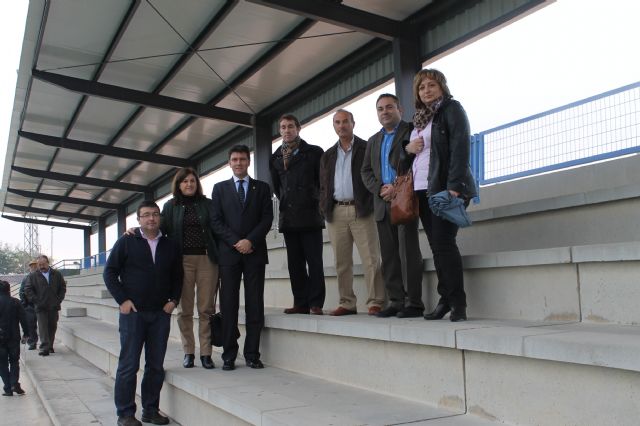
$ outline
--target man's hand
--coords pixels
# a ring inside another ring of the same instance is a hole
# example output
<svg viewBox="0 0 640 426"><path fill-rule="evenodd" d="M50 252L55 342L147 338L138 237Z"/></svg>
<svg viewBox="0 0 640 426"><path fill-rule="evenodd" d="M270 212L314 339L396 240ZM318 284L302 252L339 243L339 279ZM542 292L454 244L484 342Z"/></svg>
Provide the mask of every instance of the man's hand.
<svg viewBox="0 0 640 426"><path fill-rule="evenodd" d="M456 191L452 190L448 190L448 192L452 195L457 198L458 196L459 198L460 193Z"/></svg>
<svg viewBox="0 0 640 426"><path fill-rule="evenodd" d="M384 201L389 202L391 201L393 194L393 186L390 184L386 184L381 187L380 192L380 196Z"/></svg>
<svg viewBox="0 0 640 426"><path fill-rule="evenodd" d="M168 314L171 314L176 307L176 305L173 301L168 301L165 305L164 304L163 311Z"/></svg>
<svg viewBox="0 0 640 426"><path fill-rule="evenodd" d="M138 311L135 307L135 306L131 300L127 300L121 304L120 307L120 313L125 314L125 315L130 313L131 311L136 312Z"/></svg>
<svg viewBox="0 0 640 426"><path fill-rule="evenodd" d="M247 239L242 239L237 242L234 246L235 249L239 252L243 254L249 254L253 252L253 246L251 241Z"/></svg>

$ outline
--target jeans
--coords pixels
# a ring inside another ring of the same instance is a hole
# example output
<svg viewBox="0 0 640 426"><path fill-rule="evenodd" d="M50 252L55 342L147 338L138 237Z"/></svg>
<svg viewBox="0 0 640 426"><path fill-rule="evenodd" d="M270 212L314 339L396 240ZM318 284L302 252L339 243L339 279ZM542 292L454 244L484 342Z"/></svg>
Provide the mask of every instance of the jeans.
<svg viewBox="0 0 640 426"><path fill-rule="evenodd" d="M6 343L0 344L0 376L3 382L3 388L5 392L10 392L14 386L19 383L19 372L20 344L19 340L15 340Z"/></svg>
<svg viewBox="0 0 640 426"><path fill-rule="evenodd" d="M121 313L119 319L119 327L121 348L114 390L114 398L118 416L134 416L136 411L135 396L137 376L143 345L145 350L145 364L144 373L141 385L141 400L144 413L151 415L157 412L159 408L159 398L164 379L164 370L163 366L169 334L171 315L160 310L158 311L147 311L131 312L125 315Z"/></svg>

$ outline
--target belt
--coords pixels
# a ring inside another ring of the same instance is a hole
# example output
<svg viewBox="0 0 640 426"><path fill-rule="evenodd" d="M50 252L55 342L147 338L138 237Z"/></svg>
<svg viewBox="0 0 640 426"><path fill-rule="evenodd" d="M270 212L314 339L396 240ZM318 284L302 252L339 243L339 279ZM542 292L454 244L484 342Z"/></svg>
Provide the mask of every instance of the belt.
<svg viewBox="0 0 640 426"><path fill-rule="evenodd" d="M355 201L354 200L346 201L342 201L334 200L334 203L341 206L350 206L355 205Z"/></svg>

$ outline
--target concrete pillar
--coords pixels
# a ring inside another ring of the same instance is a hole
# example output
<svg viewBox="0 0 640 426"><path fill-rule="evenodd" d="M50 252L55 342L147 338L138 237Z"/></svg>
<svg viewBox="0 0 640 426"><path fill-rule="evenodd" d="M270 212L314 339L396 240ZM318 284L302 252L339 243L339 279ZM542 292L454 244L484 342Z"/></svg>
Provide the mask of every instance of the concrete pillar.
<svg viewBox="0 0 640 426"><path fill-rule="evenodd" d="M103 252L106 252L106 220L103 216L98 219L98 251L100 254L98 257L98 265L103 265L106 261L106 257Z"/></svg>
<svg viewBox="0 0 640 426"><path fill-rule="evenodd" d="M271 120L264 117L256 117L256 122L253 131L254 155L254 168L255 178L265 181L270 183L269 162L272 152L272 141Z"/></svg>
<svg viewBox="0 0 640 426"><path fill-rule="evenodd" d="M419 39L414 39L395 38L392 43L396 95L399 99L403 110L403 120L411 123L415 110L413 99L412 86L414 76L422 67L419 57Z"/></svg>

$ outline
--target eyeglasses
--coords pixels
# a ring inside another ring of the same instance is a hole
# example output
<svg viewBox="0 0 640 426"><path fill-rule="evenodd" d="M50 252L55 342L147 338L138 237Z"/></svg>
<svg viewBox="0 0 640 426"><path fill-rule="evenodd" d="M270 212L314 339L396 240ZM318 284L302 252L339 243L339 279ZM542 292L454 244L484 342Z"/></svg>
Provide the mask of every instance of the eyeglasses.
<svg viewBox="0 0 640 426"><path fill-rule="evenodd" d="M139 218L148 219L146 218L154 217L152 218L157 218L161 217L161 214L157 212L152 212L154 213L145 213L139 216Z"/></svg>

